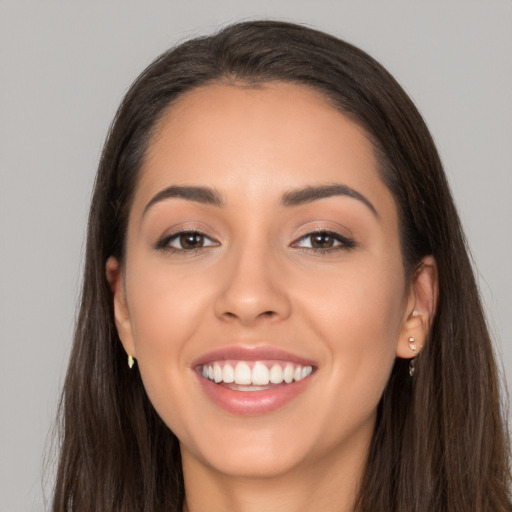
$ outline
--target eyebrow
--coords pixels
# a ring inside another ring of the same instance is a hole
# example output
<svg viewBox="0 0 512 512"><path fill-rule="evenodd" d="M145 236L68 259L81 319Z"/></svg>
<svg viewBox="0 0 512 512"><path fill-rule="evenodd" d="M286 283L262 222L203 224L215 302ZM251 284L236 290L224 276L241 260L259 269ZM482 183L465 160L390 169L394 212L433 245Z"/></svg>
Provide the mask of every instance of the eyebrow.
<svg viewBox="0 0 512 512"><path fill-rule="evenodd" d="M156 194L146 205L144 209L143 215L155 204L163 200L171 198L180 198L204 204L222 207L224 203L219 193L213 189L205 187L191 186L169 186Z"/></svg>
<svg viewBox="0 0 512 512"><path fill-rule="evenodd" d="M297 206L313 202L320 199L336 196L347 196L358 200L368 207L375 216L379 217L377 210L371 202L361 193L343 184L328 184L330 185L309 186L290 191L283 195L280 202L283 206L290 207Z"/></svg>
<svg viewBox="0 0 512 512"><path fill-rule="evenodd" d="M375 216L379 217L378 213L374 206L364 195L353 189L343 184L327 184L329 185L312 186L308 186L287 192L281 197L280 204L285 207L293 207L313 202L318 200L335 196L347 196L358 200L368 207ZM220 207L224 206L224 202L220 194L214 189L208 187L194 186L178 186L174 185L166 188L157 193L146 205L143 212L143 216L155 203L171 198L180 198L208 205Z"/></svg>

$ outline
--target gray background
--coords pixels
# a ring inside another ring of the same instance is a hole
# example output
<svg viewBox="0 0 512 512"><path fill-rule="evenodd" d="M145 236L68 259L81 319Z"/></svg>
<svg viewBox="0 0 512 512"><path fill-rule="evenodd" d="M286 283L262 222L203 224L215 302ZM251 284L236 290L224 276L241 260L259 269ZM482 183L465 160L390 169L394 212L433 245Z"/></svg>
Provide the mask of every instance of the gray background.
<svg viewBox="0 0 512 512"><path fill-rule="evenodd" d="M357 44L381 61L407 90L423 114L437 142L468 235L493 333L511 384L512 380L512 172L512 4L511 0L449 1L389 0L385 1L283 0L150 1L119 0L76 2L0 0L0 321L0 512L43 510L42 455L51 443L49 435L70 346L82 261L86 214L94 173L107 128L128 85L153 58L179 40L210 32L230 21L258 17L269 17L307 23ZM48 485L52 483L51 464Z"/></svg>

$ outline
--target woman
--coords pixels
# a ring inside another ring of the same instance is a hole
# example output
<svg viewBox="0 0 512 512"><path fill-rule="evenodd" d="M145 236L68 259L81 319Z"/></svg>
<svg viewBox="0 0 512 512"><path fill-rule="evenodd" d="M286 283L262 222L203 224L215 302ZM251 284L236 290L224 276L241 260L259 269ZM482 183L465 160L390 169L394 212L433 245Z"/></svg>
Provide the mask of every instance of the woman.
<svg viewBox="0 0 512 512"><path fill-rule="evenodd" d="M363 52L326 34L291 24L264 21L236 24L210 37L192 40L162 55L139 77L125 97L112 126L100 163L90 214L82 303L62 402L63 440L53 510L230 510L415 511L510 511L508 445L501 413L495 362L462 232L436 149L420 115L391 75Z"/></svg>

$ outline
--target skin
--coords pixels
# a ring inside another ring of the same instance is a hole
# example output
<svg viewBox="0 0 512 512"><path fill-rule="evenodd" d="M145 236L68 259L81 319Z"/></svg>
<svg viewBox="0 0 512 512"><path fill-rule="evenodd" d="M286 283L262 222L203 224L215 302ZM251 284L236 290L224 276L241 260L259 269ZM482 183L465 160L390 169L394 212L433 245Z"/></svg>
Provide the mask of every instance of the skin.
<svg viewBox="0 0 512 512"><path fill-rule="evenodd" d="M396 357L414 357L407 339L413 335L419 348L424 342L435 305L436 277L434 260L427 258L415 278L406 283L400 249L397 210L393 197L379 177L373 148L362 130L334 108L319 94L295 84L276 83L257 88L233 85L213 85L199 88L179 98L161 119L147 153L129 216L125 262L122 268L113 257L107 262L107 273L113 292L117 328L126 352L136 358L149 398L164 421L180 439L186 490L185 511L261 511L351 510L375 423L376 409ZM302 394L274 412L249 417L226 412L211 402L200 386L192 362L205 353L228 345L276 347L314 361L317 368ZM281 197L292 189L338 183L362 194L374 206L374 212L363 200L339 194L295 206L282 206ZM223 207L177 197L160 200L147 207L156 194L170 186L207 186L217 191L224 203ZM195 251L180 249L179 239L170 240L175 250L156 246L160 240L180 230L205 233L205 246ZM308 234L316 230L335 232L353 242L353 246L331 239L333 247L327 251L315 250Z"/></svg>

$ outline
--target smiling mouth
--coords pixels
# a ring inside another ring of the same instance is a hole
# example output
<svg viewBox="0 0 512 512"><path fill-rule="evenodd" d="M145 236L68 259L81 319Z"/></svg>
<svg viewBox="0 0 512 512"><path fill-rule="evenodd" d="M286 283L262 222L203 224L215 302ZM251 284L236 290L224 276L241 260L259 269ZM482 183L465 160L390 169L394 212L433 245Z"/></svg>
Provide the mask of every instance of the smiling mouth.
<svg viewBox="0 0 512 512"><path fill-rule="evenodd" d="M197 370L204 378L223 387L236 391L249 392L266 390L300 381L312 374L315 368L311 365L303 365L287 361L248 361L222 360L209 362L199 366Z"/></svg>

